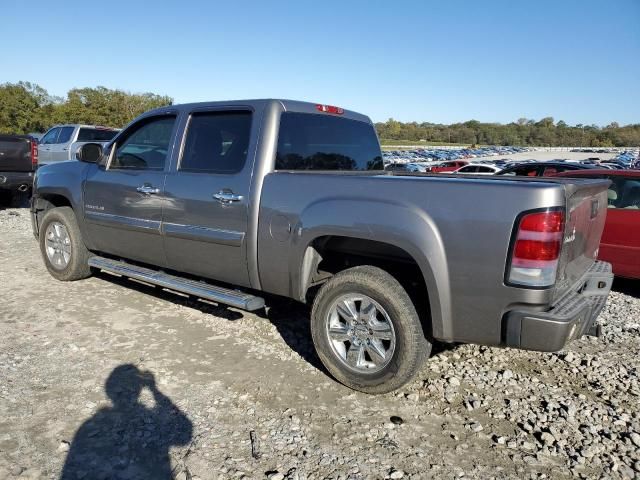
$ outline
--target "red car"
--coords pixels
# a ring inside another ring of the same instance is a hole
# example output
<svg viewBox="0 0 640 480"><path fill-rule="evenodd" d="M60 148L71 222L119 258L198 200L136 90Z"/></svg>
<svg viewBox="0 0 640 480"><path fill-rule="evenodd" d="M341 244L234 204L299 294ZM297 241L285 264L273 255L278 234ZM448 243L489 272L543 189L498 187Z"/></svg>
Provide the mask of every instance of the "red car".
<svg viewBox="0 0 640 480"><path fill-rule="evenodd" d="M598 258L612 264L614 274L621 277L640 279L640 170L624 170L591 169L560 173L556 176L580 178L606 178L612 181L608 191L608 208L605 226L601 241Z"/></svg>
<svg viewBox="0 0 640 480"><path fill-rule="evenodd" d="M448 161L437 164L431 167L429 167L428 171L434 173L441 173L452 172L466 165L470 162L462 160L454 160L452 161Z"/></svg>

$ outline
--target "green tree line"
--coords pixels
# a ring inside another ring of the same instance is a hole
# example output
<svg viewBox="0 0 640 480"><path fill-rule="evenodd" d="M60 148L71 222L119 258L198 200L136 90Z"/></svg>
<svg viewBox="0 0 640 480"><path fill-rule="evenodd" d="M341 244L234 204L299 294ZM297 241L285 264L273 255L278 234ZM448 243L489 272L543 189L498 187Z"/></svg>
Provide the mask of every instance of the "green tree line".
<svg viewBox="0 0 640 480"><path fill-rule="evenodd" d="M68 92L66 98L52 96L43 87L27 82L0 84L0 133L12 133L21 134L44 131L54 124L69 123L80 123L100 125L121 128L141 113L151 109L172 104L173 98L149 93L134 94L118 90L109 89L101 86L94 88L74 88Z"/></svg>
<svg viewBox="0 0 640 480"><path fill-rule="evenodd" d="M411 122L405 123L390 119L386 122L375 124L382 143L386 140L401 140L413 143L424 141L432 143L448 143L471 144L529 146L581 146L604 147L625 147L640 146L640 124L621 126L615 122L603 127L579 124L572 127L561 120L557 122L550 116L537 121L523 118L509 124L485 123L474 120L449 125Z"/></svg>
<svg viewBox="0 0 640 480"><path fill-rule="evenodd" d="M41 86L27 82L0 84L0 133L20 133L43 132L53 125L61 123L83 123L117 127L122 127L140 114L150 109L172 104L173 98L150 93L136 94L104 87L86 88L74 88L63 98L52 96ZM390 119L386 122L375 124L381 141L392 140L416 143L423 141L433 143L443 143L536 146L589 146L600 147L615 146L620 147L640 145L640 124L621 126L614 122L604 127L593 125L580 125L570 126L561 120L557 122L550 116L537 121L523 118L509 124L485 123L474 120L449 125L411 122L405 123Z"/></svg>

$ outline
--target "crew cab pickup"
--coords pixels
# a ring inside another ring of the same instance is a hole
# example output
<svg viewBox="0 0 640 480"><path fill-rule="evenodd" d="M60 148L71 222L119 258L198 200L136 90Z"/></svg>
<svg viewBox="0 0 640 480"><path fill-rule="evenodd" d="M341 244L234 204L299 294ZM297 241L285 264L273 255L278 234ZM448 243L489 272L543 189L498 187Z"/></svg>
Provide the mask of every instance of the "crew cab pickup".
<svg viewBox="0 0 640 480"><path fill-rule="evenodd" d="M38 164L41 165L76 159L75 155L81 146L87 143L96 143L105 144L109 141L117 134L119 130L107 127L91 125L69 124L63 125L56 125L48 130L43 136L39 144L39 155Z"/></svg>
<svg viewBox="0 0 640 480"><path fill-rule="evenodd" d="M5 204L10 204L13 197L19 192L27 192L31 189L38 159L37 140L29 135L10 135L0 134L0 203Z"/></svg>
<svg viewBox="0 0 640 480"><path fill-rule="evenodd" d="M78 153L79 162L65 162L38 169L32 205L33 226L47 269L58 280L78 280L98 269L242 309L262 310L266 299L282 296L311 304L311 333L319 357L333 377L351 388L370 393L390 392L409 381L430 353L432 341L465 342L555 352L577 337L598 332L597 318L613 282L609 263L595 261L606 215L608 181L385 172L377 136L369 117L334 106L282 100L254 100L179 105L153 110L136 119L104 147L87 143Z"/></svg>

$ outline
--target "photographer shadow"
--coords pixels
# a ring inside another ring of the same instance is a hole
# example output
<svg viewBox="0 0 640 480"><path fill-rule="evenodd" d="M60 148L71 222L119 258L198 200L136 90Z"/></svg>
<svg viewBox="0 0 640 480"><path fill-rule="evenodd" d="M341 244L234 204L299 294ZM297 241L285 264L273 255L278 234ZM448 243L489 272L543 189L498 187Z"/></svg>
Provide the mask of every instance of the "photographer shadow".
<svg viewBox="0 0 640 480"><path fill-rule="evenodd" d="M187 445L192 437L192 423L184 413L166 396L158 390L153 375L149 372L145 372L130 364L119 365L112 371L105 384L105 391L113 405L101 409L78 429L71 444L60 478L66 480L82 478L101 479L174 479L169 453L169 447ZM141 404L140 397L144 387L152 394L155 405L151 407Z"/></svg>

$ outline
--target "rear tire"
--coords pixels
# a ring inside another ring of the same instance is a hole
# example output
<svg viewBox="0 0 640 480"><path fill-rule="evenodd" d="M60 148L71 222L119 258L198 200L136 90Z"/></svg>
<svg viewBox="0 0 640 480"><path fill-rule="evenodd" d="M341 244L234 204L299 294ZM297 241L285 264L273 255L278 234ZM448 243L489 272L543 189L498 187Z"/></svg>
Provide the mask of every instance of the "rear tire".
<svg viewBox="0 0 640 480"><path fill-rule="evenodd" d="M52 276L61 281L71 281L86 278L91 275L91 270L88 264L88 260L91 255L84 244L73 209L69 207L58 207L49 210L45 213L39 231L39 243L45 265Z"/></svg>
<svg viewBox="0 0 640 480"><path fill-rule="evenodd" d="M316 350L323 364L336 380L353 389L371 394L387 393L397 389L412 380L431 351L431 344L425 337L419 317L409 295L396 279L382 269L371 266L359 266L338 273L323 285L314 301L311 318L312 336Z"/></svg>

